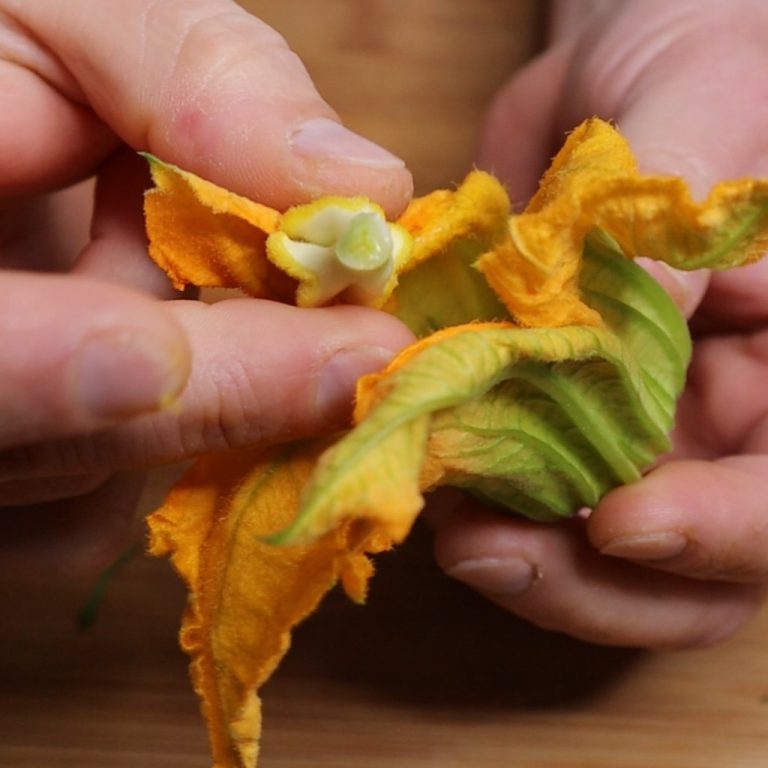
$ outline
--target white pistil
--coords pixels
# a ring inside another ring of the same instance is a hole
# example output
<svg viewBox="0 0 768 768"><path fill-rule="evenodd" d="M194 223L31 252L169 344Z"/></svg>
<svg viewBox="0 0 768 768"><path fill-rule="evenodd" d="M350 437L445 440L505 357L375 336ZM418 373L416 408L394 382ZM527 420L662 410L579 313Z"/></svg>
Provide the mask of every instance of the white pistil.
<svg viewBox="0 0 768 768"><path fill-rule="evenodd" d="M336 256L341 264L354 272L369 272L381 269L386 263L391 263L393 255L393 243L388 227L382 217L372 212L363 212L353 217L346 230L339 239L335 247Z"/></svg>
<svg viewBox="0 0 768 768"><path fill-rule="evenodd" d="M317 203L293 211L293 219L288 219L284 228L269 237L268 250L273 261L305 284L299 291L299 303L304 306L316 306L329 303L343 293L345 302L375 305L384 299L392 288L396 266L410 249L410 238L405 230L386 221L381 210L367 201L352 206L347 204L330 203L320 208Z"/></svg>

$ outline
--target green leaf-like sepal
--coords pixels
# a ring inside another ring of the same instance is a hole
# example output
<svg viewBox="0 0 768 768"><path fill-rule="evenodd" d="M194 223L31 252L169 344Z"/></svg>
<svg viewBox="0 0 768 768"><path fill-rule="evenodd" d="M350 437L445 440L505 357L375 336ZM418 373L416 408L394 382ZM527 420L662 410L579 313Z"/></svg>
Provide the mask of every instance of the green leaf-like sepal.
<svg viewBox="0 0 768 768"><path fill-rule="evenodd" d="M638 266L623 257L606 237L592 236L585 247L581 286L584 301L601 315L604 325L525 329L506 324L469 325L425 345L397 369L379 379L380 400L359 424L324 455L304 495L297 521L277 539L282 543L310 540L349 517L372 517L398 539L421 505L421 492L434 483L463 487L511 510L542 521L568 515L595 504L608 489L637 479L645 468L670 447L668 436L690 356L690 340L684 320L666 293Z"/></svg>

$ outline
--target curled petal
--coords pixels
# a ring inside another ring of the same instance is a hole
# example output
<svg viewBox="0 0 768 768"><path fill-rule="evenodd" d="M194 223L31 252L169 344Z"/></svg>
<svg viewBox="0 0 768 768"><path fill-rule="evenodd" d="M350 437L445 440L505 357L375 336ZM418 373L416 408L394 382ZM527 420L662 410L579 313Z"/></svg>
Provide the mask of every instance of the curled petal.
<svg viewBox="0 0 768 768"><path fill-rule="evenodd" d="M192 676L208 721L216 768L252 768L257 757L260 705L256 692L288 648L291 628L312 610L338 579L353 599L362 600L372 569L368 556L402 540L409 532L427 491L443 483L458 486L505 509L543 521L573 514L619 484L632 482L666 450L692 350L687 325L669 297L631 258L645 255L684 269L726 268L754 260L768 247L768 180L718 184L704 202L695 202L680 179L640 176L627 144L608 123L591 119L571 134L524 213L510 217L507 193L493 177L474 171L455 191L442 190L413 201L396 225L385 221L379 207L364 199L329 198L280 214L230 194L177 169L151 161L157 189L146 195L152 254L178 284L234 285L257 295L284 296L304 306L347 300L381 307L399 316L421 338L381 371L358 381L354 428L337 438L264 451L246 450L200 459L150 519L152 553L169 555L191 590L180 641L192 658Z"/></svg>
<svg viewBox="0 0 768 768"><path fill-rule="evenodd" d="M478 257L502 241L506 233L510 204L506 191L499 181L486 173L474 170L454 191L440 190L413 201L398 221L413 237L412 255L400 278L399 284L389 303L383 308L399 317L419 338L442 328L477 321L508 320L508 312L475 266Z"/></svg>
<svg viewBox="0 0 768 768"><path fill-rule="evenodd" d="M612 238L627 257L643 256L665 262L679 269L725 269L760 259L768 246L768 180L729 181L717 184L704 202L694 201L684 181L675 177L641 176L627 142L609 124L594 118L579 126L570 136L544 176L539 189L524 212L510 219L508 236L501 246L486 253L478 262L478 267L517 321L529 327L598 323L598 318L581 299L577 285L584 239L590 231L601 230Z"/></svg>
<svg viewBox="0 0 768 768"><path fill-rule="evenodd" d="M398 220L399 224L409 231L414 239L413 253L407 268L411 269L433 256L447 250L452 243L459 239L472 239L488 244L503 234L510 211L510 203L507 193L499 181L489 174L479 171L472 171L455 191L439 190L412 201Z"/></svg>
<svg viewBox="0 0 768 768"><path fill-rule="evenodd" d="M595 239L588 242L582 276L584 297L601 320L600 326L525 329L508 322L467 324L442 330L404 350L384 371L364 377L358 384L356 427L324 453L302 497L298 516L275 541L292 544L311 542L348 520L370 519L394 540L400 540L423 504L422 492L443 483L463 487L509 509L539 520L575 514L581 507L594 505L611 487L638 479L642 470L668 449L676 402L683 385L691 348L685 323L667 295L640 267L623 258L609 243Z"/></svg>

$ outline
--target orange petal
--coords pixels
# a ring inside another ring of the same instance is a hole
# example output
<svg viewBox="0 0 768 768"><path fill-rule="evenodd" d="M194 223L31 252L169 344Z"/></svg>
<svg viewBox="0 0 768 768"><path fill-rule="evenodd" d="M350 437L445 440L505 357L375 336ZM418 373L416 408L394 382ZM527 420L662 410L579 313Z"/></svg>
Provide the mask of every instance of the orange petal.
<svg viewBox="0 0 768 768"><path fill-rule="evenodd" d="M491 241L503 234L510 208L509 197L499 181L489 174L481 171L472 171L456 190L438 190L423 197L414 199L399 218L398 223L411 233L414 240L413 250L407 266L408 271L429 258L446 250L453 241L466 238Z"/></svg>
<svg viewBox="0 0 768 768"><path fill-rule="evenodd" d="M628 257L642 256L663 261L679 269L724 269L756 260L768 249L768 179L720 182L702 203L693 200L685 183L677 177L641 176L629 146L615 129L599 119L590 119L573 131L543 178L540 188L523 214L510 218L508 239L480 258L477 265L517 322L532 327L600 323L596 314L581 301L578 285L584 239L591 230L599 230L608 235Z"/></svg>
<svg viewBox="0 0 768 768"><path fill-rule="evenodd" d="M148 157L155 187L145 193L145 216L150 256L169 276L178 290L187 286L239 288L254 296L273 296L272 282L274 269L265 257L266 236L276 229L281 217L277 211L239 196L174 166L166 164L153 157Z"/></svg>
<svg viewBox="0 0 768 768"><path fill-rule="evenodd" d="M163 506L149 517L151 554L170 555L174 566L188 586L190 596L180 635L182 648L191 656L191 674L208 726L215 768L251 768L256 764L261 718L257 688L266 681L288 648L291 628L314 610L323 595L340 579L353 600L363 601L372 566L364 552L385 549L389 543L368 526L343 526L310 545L280 548L267 545L263 538L287 526L298 505L298 497L323 446L317 445L302 451L295 447L266 453L251 449L201 458L174 488Z"/></svg>

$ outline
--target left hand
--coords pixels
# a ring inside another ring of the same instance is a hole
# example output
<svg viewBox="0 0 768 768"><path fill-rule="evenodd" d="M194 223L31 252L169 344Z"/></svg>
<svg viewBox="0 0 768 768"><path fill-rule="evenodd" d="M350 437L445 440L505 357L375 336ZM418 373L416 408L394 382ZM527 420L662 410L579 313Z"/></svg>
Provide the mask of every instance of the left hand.
<svg viewBox="0 0 768 768"><path fill-rule="evenodd" d="M437 530L436 555L443 568L509 610L540 625L595 642L655 648L680 648L712 643L735 633L762 603L768 578L768 269L767 261L734 272L714 275L673 273L653 265L653 271L691 320L695 350L687 388L680 402L672 455L639 482L609 492L589 516L546 526L496 514L468 501L451 512L431 513ZM564 132L592 114L613 119L631 144L644 172L682 175L700 197L719 179L768 175L768 5L751 0L723 4L714 0L626 0L584 23L577 32L565 34L509 84L492 109L483 140L480 161L508 182L514 201L526 200ZM580 4L564 0L568 12Z"/></svg>
<svg viewBox="0 0 768 768"><path fill-rule="evenodd" d="M329 193L368 195L394 216L409 202L413 179L401 159L343 127L333 108L321 99L302 64L278 33L230 0L0 0L0 404L0 572L18 568L47 575L91 570L110 561L124 544L141 484L138 469L223 448L274 442L333 431L348 423L356 378L380 367L413 337L394 317L357 307L333 307L312 311L256 299L219 302L160 301L176 297L165 276L147 258L141 197L147 182L146 164L134 151L142 149L245 196L281 209ZM65 188L85 177L97 178L93 204L89 187Z"/></svg>

